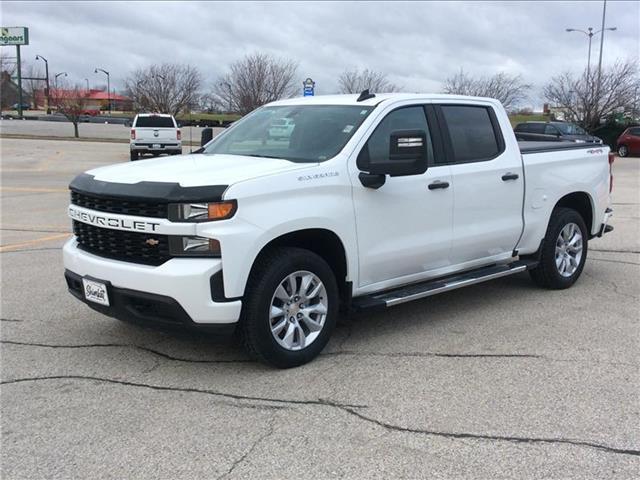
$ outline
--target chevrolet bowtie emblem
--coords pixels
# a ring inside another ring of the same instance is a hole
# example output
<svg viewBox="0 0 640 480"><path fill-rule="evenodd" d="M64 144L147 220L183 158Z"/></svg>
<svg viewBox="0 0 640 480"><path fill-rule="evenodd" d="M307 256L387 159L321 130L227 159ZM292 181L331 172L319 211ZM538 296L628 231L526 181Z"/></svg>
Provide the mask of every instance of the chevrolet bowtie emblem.
<svg viewBox="0 0 640 480"><path fill-rule="evenodd" d="M158 240L151 238L150 238L146 240L145 243L150 246L155 246L159 244L160 243Z"/></svg>

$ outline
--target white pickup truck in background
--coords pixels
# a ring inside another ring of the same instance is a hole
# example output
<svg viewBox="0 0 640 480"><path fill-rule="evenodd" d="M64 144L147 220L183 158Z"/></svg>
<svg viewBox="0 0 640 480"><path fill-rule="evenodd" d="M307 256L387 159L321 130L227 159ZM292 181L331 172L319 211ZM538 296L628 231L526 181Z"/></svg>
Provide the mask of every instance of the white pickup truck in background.
<svg viewBox="0 0 640 480"><path fill-rule="evenodd" d="M120 164L92 170L72 180L69 211L75 235L63 248L68 291L94 309L123 320L183 325L220 332L238 331L251 355L279 367L299 366L317 356L328 341L340 311L386 308L457 288L528 270L537 284L552 289L568 288L579 278L587 257L588 240L610 231L611 157L607 146L539 142L518 144L504 109L498 101L485 98L423 94L372 94L366 91L359 95L306 97L275 102L254 111L192 155L133 164ZM274 137L268 131L284 119L289 127Z"/></svg>
<svg viewBox="0 0 640 480"><path fill-rule="evenodd" d="M166 114L138 114L134 119L131 129L130 140L130 155L131 161L137 160L139 156L147 153L156 156L165 153L172 155L178 155L182 154L181 132L173 116Z"/></svg>

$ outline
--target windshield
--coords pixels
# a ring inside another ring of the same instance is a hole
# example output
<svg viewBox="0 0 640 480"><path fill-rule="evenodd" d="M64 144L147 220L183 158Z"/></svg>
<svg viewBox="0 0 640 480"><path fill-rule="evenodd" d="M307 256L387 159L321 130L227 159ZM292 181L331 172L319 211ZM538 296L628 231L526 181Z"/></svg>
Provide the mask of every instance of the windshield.
<svg viewBox="0 0 640 480"><path fill-rule="evenodd" d="M558 128L564 135L587 135L586 131L580 127L574 124L566 123L557 123L553 125Z"/></svg>
<svg viewBox="0 0 640 480"><path fill-rule="evenodd" d="M203 153L208 154L219 154L242 155L271 158L280 158L296 162L317 163L328 159L338 154L374 107L341 105L294 105L290 106L273 106L260 108L241 120L228 131L207 145Z"/></svg>

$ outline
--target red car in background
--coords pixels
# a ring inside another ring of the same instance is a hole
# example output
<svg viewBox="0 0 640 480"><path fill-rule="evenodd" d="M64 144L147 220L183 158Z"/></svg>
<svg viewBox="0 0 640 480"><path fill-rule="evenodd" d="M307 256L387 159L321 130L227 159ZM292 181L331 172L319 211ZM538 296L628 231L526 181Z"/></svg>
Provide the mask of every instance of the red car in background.
<svg viewBox="0 0 640 480"><path fill-rule="evenodd" d="M622 157L640 155L640 126L627 128L617 140L617 147L619 156Z"/></svg>

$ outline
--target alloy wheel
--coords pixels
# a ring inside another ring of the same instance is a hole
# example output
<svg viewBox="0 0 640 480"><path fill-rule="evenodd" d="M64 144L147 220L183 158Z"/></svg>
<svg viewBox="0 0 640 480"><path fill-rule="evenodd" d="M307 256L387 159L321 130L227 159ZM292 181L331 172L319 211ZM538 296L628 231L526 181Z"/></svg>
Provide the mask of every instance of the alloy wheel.
<svg viewBox="0 0 640 480"><path fill-rule="evenodd" d="M323 328L328 313L328 300L325 286L318 276L308 271L296 271L283 279L278 285L272 297L269 315L270 329L273 337L280 346L291 351L300 350L307 347L317 339Z"/></svg>

